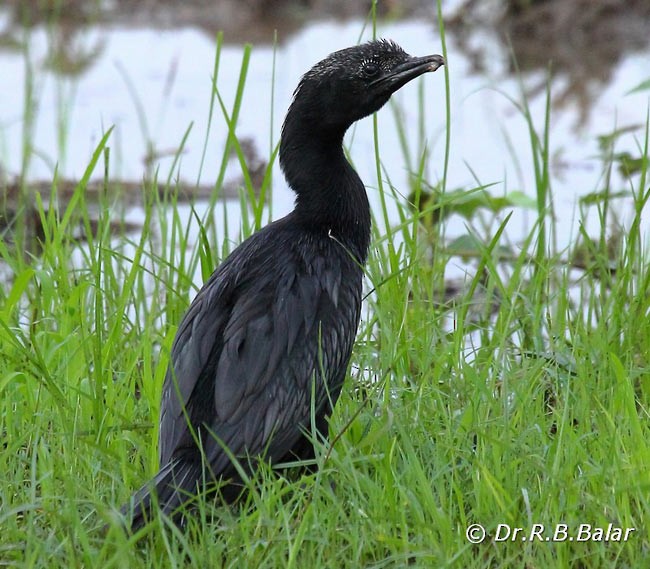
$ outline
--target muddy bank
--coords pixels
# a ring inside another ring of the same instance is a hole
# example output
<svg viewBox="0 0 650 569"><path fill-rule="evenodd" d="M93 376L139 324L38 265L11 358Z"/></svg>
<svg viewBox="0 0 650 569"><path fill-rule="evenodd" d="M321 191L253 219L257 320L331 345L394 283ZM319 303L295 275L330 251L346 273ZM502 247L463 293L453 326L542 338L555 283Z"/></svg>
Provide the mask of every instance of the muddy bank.
<svg viewBox="0 0 650 569"><path fill-rule="evenodd" d="M347 0L218 0L193 0L181 3L174 0L121 0L89 2L82 0L7 0L6 5L9 10L12 25L36 25L50 21L69 28L92 24L104 24L123 27L153 27L161 29L191 27L203 30L212 37L220 30L228 42L273 42L277 30L278 41L282 41L286 35L302 27L306 22L324 18L345 19L364 17L370 13L372 1L351 2ZM432 17L434 8L428 0L391 0L378 3L377 12L381 18Z"/></svg>
<svg viewBox="0 0 650 569"><path fill-rule="evenodd" d="M560 108L572 103L577 104L579 112L576 123L579 127L585 124L594 98L610 83L619 63L631 53L644 51L650 44L650 3L646 0L514 0L499 2L487 2L476 0L466 0L446 24L473 64L475 71L481 72L493 66L488 53L473 41L479 31L485 31L496 36L504 47L503 53L509 56L509 72L547 70L553 78L565 79L565 85L554 94L553 107ZM533 96L546 88L546 78L537 85L529 88L529 95Z"/></svg>

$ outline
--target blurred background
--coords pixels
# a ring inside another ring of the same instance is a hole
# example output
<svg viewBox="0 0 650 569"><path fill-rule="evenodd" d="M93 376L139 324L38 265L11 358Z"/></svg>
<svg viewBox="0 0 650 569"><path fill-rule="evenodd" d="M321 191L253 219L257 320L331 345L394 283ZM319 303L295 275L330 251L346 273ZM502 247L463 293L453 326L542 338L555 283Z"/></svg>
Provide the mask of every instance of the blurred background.
<svg viewBox="0 0 650 569"><path fill-rule="evenodd" d="M142 181L157 173L206 197L214 187L229 131L218 107L211 112L213 81L227 108L231 108L240 78L245 44L252 44L237 130L252 175L262 174L279 136L282 119L301 74L328 53L373 37L372 2L335 0L191 0L181 3L167 0L1 0L0 17L0 181L6 208L26 184L47 193L56 174L63 189L81 177L101 136L112 126L110 176L137 193ZM538 133L546 129L547 91L550 97L549 141L555 213L568 219L559 243L573 239L580 198L601 192L607 171L614 177L611 187L625 193L639 168L650 97L650 3L645 0L442 0L440 12L446 34L451 101L450 160L444 187L449 190L489 186L490 195L536 194L529 125L520 111L525 100ZM391 182L408 197L409 176L425 155L424 174L433 189L443 182L446 139L445 80L441 71L398 93L392 110L379 112L381 155ZM376 35L396 40L410 53L419 55L442 52L437 2L418 0L385 0L376 4ZM368 187L371 201L377 201L372 122L363 120L346 139L352 159ZM273 218L290 211L293 199L278 171L274 173ZM233 160L224 184L224 194L235 196L242 183L240 166ZM509 225L526 233L530 224L525 207ZM623 225L627 206L622 201L618 218ZM106 174L102 165L92 175L100 179ZM216 60L218 33L223 40Z"/></svg>

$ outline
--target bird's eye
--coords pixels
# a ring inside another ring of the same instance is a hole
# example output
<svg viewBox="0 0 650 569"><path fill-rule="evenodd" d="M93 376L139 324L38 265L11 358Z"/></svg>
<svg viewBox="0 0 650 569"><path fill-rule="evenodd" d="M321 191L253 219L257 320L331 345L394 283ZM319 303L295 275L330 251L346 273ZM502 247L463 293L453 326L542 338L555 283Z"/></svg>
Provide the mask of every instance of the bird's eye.
<svg viewBox="0 0 650 569"><path fill-rule="evenodd" d="M363 67L363 71L366 76L368 77L372 77L376 76L379 72L380 68L378 64L373 62L367 62Z"/></svg>

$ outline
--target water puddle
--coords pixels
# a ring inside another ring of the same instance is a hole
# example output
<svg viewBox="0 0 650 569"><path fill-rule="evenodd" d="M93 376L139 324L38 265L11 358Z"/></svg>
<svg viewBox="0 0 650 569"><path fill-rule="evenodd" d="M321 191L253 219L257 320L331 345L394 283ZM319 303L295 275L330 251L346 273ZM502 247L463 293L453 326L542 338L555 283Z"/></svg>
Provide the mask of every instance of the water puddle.
<svg viewBox="0 0 650 569"><path fill-rule="evenodd" d="M10 30L19 43L4 41L0 47L0 67L4 85L0 92L0 161L6 186L21 172L46 191L56 171L60 179L77 180L83 173L101 136L112 126L110 177L135 184L154 171L197 191L198 198L208 196L217 178L228 127L217 107L208 133L215 39L198 26L175 29L150 29L144 23L86 26L72 31L40 25L25 30L10 26L8 8L0 12L0 29ZM521 90L506 43L490 30L474 26L472 34L450 24L448 31L448 65L452 105L450 158L446 188L451 189L493 184L489 190L494 196L517 190L535 196L535 182L528 127L515 103L521 103ZM615 61L602 61L606 80L583 77L580 93L575 93L576 78L568 68L560 66L550 87L553 104L550 122L551 171L560 245L567 244L576 236L577 198L603 189L601 151L596 136L630 127L617 142L616 151L640 155L650 91L629 92L650 77L650 49L646 43L618 53ZM263 166L279 136L282 120L300 75L328 53L370 37L370 31L361 20L311 22L282 40L277 47L260 42L253 46L237 133L247 143L251 159ZM444 73L439 71L402 90L395 96L415 164L424 142L430 154L425 170L432 184L442 179L445 147ZM437 28L425 19L379 24L378 35L394 39L412 54L440 53L441 46ZM398 141L395 112L387 107L379 113L380 148L384 165L392 183L408 195L408 167ZM372 121L366 118L346 138L353 162L368 187L372 205L379 206L375 169ZM242 45L225 43L221 52L217 86L228 109L234 100L243 54ZM536 129L544 129L546 65L529 66L522 73ZM275 219L292 209L293 198L276 164L272 209ZM510 219L511 238L516 241L530 229L534 214L521 209ZM226 176L234 195L241 180L235 161ZM449 235L465 233L465 220L453 218L449 223ZM617 175L612 188L627 189L630 184ZM24 164L25 148L29 143L34 148L30 161ZM423 97L425 113L421 124L418 97ZM177 165L173 158L188 134ZM629 200L619 213L623 220L629 212ZM94 175L103 177L103 166Z"/></svg>

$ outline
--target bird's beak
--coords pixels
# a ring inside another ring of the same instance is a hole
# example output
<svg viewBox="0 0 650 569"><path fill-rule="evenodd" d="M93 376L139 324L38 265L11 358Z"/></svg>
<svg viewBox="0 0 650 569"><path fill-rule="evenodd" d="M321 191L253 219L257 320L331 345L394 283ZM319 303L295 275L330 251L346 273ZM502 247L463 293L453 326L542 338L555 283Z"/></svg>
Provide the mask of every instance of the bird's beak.
<svg viewBox="0 0 650 569"><path fill-rule="evenodd" d="M406 61L395 68L385 75L372 82L371 86L381 85L390 86L392 93L400 88L408 82L426 72L434 72L445 63L444 58L440 55L429 55L420 57L411 57Z"/></svg>

